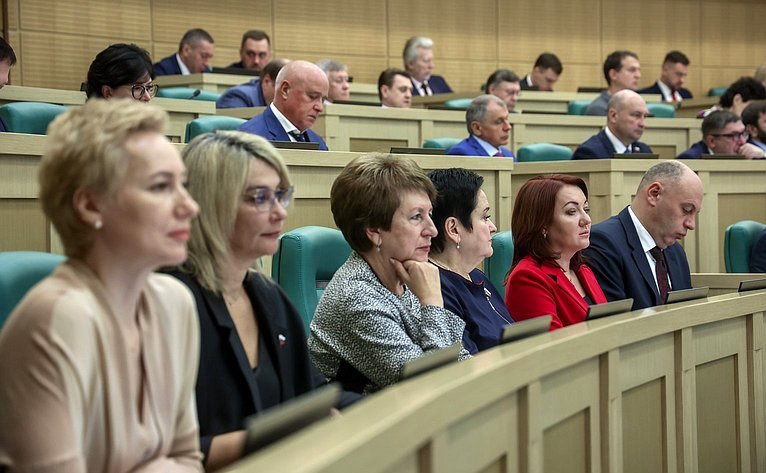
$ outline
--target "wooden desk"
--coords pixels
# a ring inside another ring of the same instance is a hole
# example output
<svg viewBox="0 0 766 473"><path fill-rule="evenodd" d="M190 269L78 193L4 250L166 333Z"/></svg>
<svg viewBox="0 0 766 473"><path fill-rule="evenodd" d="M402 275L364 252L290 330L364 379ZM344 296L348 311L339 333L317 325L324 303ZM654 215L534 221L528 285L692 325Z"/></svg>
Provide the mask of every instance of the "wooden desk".
<svg viewBox="0 0 766 473"><path fill-rule="evenodd" d="M766 222L766 162L761 161L699 160L688 160L684 162L698 173L702 181L705 193L701 212L698 217L696 230L690 232L683 242L692 272L725 272L723 253L723 239L725 228L736 221L748 219ZM629 204L645 171L657 161L651 160L614 160L599 160L533 163L517 163L512 174L512 186L514 195L525 181L536 175L554 173L569 173L583 178L588 186L591 215L594 224L616 214Z"/></svg>
<svg viewBox="0 0 766 473"><path fill-rule="evenodd" d="M353 102L368 103L374 103L379 104L380 102L378 94L377 84L351 82L349 85L350 89L350 96L349 101Z"/></svg>
<svg viewBox="0 0 766 473"><path fill-rule="evenodd" d="M345 410L341 417L322 421L259 452L226 470L239 473L271 471L304 472L428 473L487 472L610 472L633 473L686 471L704 473L766 471L766 421L764 417L764 315L766 292L712 296L708 302L695 301L624 314L579 324L483 352L477 356L390 387Z"/></svg>
<svg viewBox="0 0 766 473"><path fill-rule="evenodd" d="M153 81L163 87L187 87L197 89L205 90L217 93L222 93L233 86L248 82L258 76L214 73L197 73L186 75L170 75L158 77Z"/></svg>
<svg viewBox="0 0 766 473"><path fill-rule="evenodd" d="M26 102L30 101L37 102L43 102L61 105L70 106L82 105L86 99L85 93L81 91L66 90L43 88L19 86L8 85L0 89L0 105L13 102Z"/></svg>
<svg viewBox="0 0 766 473"><path fill-rule="evenodd" d="M704 97L687 99L680 102L677 107L676 114L678 118L696 118L700 111L706 110L719 103L720 97L709 97ZM699 123L701 127L701 119Z"/></svg>

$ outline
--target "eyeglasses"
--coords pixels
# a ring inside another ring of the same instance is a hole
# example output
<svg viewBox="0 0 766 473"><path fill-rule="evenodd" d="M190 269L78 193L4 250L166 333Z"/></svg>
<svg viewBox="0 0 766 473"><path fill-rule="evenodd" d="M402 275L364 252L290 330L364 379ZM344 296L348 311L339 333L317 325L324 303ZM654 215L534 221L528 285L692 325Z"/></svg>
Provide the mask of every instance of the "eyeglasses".
<svg viewBox="0 0 766 473"><path fill-rule="evenodd" d="M284 209L288 208L292 199L294 191L293 185L287 188L277 188L275 191L267 187L256 187L254 193L243 195L243 200L252 205L260 212L270 212L277 201Z"/></svg>
<svg viewBox="0 0 766 473"><path fill-rule="evenodd" d="M724 134L711 134L712 136L717 137L723 137L728 139L739 140L741 139L748 140L750 136L749 132L745 131L741 132L739 132Z"/></svg>
<svg viewBox="0 0 766 473"><path fill-rule="evenodd" d="M120 87L127 87L131 88L132 97L136 100L140 100L145 94L149 94L149 96L153 98L156 94L159 88L158 84L150 84L146 85L140 84L134 84L130 85L125 85Z"/></svg>

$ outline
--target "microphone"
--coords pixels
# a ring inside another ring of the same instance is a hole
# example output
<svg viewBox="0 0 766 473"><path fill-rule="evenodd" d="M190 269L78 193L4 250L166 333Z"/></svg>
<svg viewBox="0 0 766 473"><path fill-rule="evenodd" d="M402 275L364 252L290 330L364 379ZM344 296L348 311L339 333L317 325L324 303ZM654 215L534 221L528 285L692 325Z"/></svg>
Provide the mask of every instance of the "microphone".
<svg viewBox="0 0 766 473"><path fill-rule="evenodd" d="M191 100L194 99L201 94L201 89L195 89L191 96L187 98L187 100Z"/></svg>

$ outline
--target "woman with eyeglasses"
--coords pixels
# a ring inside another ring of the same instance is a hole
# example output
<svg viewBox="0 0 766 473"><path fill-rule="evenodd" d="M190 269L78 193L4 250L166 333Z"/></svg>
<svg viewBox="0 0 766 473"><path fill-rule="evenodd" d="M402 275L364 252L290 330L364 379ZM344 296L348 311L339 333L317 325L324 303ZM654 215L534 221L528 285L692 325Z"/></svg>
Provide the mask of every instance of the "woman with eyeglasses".
<svg viewBox="0 0 766 473"><path fill-rule="evenodd" d="M132 98L139 101L148 102L157 94L158 86L152 82L155 77L150 56L147 51L134 44L119 43L110 46L98 54L90 65L88 72L85 92L89 99L94 98L110 99L115 98Z"/></svg>
<svg viewBox="0 0 766 473"><path fill-rule="evenodd" d="M248 133L233 131L219 131L198 136L184 149L183 156L188 172L188 190L200 204L200 216L192 223L188 260L173 274L190 288L196 300L201 330L201 354L196 390L201 443L208 470L214 470L241 458L245 439L244 419L248 416L296 397L324 384L325 380L310 362L302 321L296 310L280 287L269 278L251 269L260 257L275 254L293 192L286 166L275 148L263 138Z"/></svg>

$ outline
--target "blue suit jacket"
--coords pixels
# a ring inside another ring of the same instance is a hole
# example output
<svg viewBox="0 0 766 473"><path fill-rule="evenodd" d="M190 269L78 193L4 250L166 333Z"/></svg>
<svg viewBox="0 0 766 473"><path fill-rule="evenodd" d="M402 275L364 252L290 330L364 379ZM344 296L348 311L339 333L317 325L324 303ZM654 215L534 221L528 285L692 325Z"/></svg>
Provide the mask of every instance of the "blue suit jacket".
<svg viewBox="0 0 766 473"><path fill-rule="evenodd" d="M428 79L428 85L431 90L433 94L448 93L452 92L451 88L443 77L439 75L431 75ZM418 96L422 95L422 90L417 89L414 83L412 83L412 96Z"/></svg>
<svg viewBox="0 0 766 473"><path fill-rule="evenodd" d="M617 152L603 129L600 132L590 138L579 146L574 153L572 159L603 159L610 158ZM651 148L644 143L637 141L630 145L632 152L641 153L652 153Z"/></svg>
<svg viewBox="0 0 766 473"><path fill-rule="evenodd" d="M252 118L238 127L238 130L244 131L258 135L270 141L292 141L269 106L264 112ZM306 131L310 141L319 143L319 150L328 150L327 146L323 139L316 133L308 129Z"/></svg>
<svg viewBox="0 0 766 473"><path fill-rule="evenodd" d="M485 150L472 134L469 137L454 145L448 149L446 154L451 155L476 156L489 156ZM516 159L512 152L506 148L501 146L499 149L504 157Z"/></svg>
<svg viewBox="0 0 766 473"><path fill-rule="evenodd" d="M752 247L750 258L750 272L762 273L766 272L766 229L759 234L759 235Z"/></svg>
<svg viewBox="0 0 766 473"><path fill-rule="evenodd" d="M259 78L255 78L246 83L241 84L226 90L216 102L216 108L258 107L268 105L263 95Z"/></svg>
<svg viewBox="0 0 766 473"><path fill-rule="evenodd" d="M663 95L657 81L652 86L637 90L638 94L654 94ZM688 89L684 88L680 88L678 91L683 99L688 99L692 98L692 93Z"/></svg>
<svg viewBox="0 0 766 473"><path fill-rule="evenodd" d="M155 76L174 75L181 75L182 73L176 59L176 52L158 62L153 65ZM211 69L208 67L206 71L209 72Z"/></svg>
<svg viewBox="0 0 766 473"><path fill-rule="evenodd" d="M700 159L702 155L710 155L707 145L702 141L698 141L698 142L694 144L688 149L677 156L676 159Z"/></svg>
<svg viewBox="0 0 766 473"><path fill-rule="evenodd" d="M633 310L649 307L661 304L659 292L648 261L627 207L618 214L592 227L589 247L584 250L588 265L593 271L604 293L609 301L634 298ZM673 291L691 288L691 276L686 255L680 244L676 243L664 250L666 261Z"/></svg>

